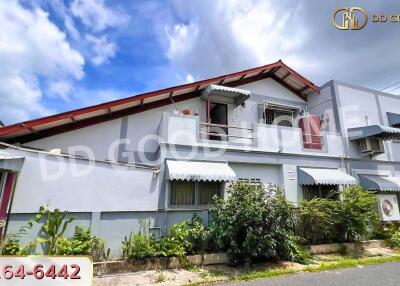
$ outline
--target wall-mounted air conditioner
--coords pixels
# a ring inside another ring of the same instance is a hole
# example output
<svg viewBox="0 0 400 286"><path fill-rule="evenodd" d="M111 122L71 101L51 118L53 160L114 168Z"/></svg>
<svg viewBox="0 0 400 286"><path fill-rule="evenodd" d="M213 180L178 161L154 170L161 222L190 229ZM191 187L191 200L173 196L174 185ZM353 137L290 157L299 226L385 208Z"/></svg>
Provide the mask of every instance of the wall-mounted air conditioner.
<svg viewBox="0 0 400 286"><path fill-rule="evenodd" d="M365 155L369 155L373 156L384 153L384 148L382 139L372 137L368 137L359 140L360 152Z"/></svg>

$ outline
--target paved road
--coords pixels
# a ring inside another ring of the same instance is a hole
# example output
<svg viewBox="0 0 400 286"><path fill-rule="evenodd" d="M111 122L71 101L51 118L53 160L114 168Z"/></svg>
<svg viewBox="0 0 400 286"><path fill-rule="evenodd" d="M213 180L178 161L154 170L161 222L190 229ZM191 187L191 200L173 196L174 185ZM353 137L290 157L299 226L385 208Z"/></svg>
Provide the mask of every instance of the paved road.
<svg viewBox="0 0 400 286"><path fill-rule="evenodd" d="M234 286L238 285L243 286L400 286L400 263L388 263L385 264L365 266L361 268L353 268L316 273L302 273L263 280L257 280L249 282L239 282L220 284L215 285L228 286Z"/></svg>

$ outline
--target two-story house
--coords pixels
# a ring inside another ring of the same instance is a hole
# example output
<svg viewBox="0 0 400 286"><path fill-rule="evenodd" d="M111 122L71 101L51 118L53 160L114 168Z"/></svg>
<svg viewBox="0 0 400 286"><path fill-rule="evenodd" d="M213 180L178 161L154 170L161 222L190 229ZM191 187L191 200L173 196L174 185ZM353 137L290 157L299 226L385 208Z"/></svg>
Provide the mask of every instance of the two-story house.
<svg viewBox="0 0 400 286"><path fill-rule="evenodd" d="M395 143L400 137L400 97L332 81L319 88L279 60L269 65L131 97L0 128L0 152L1 198L0 205L1 233L13 232L26 223L41 206L69 211L77 219L74 223L90 227L93 233L106 240L114 255L119 253L123 237L138 229L141 217L151 220L151 231L157 236L163 236L169 227L198 213L206 223L209 219L209 205L214 195L224 197L228 183L237 180L247 181L256 184L277 184L284 190L288 199L296 203L317 196L322 197L332 190L339 193L342 186L358 184L383 195L385 220L400 220L394 194L400 190L400 143ZM31 235L38 233L36 228Z"/></svg>

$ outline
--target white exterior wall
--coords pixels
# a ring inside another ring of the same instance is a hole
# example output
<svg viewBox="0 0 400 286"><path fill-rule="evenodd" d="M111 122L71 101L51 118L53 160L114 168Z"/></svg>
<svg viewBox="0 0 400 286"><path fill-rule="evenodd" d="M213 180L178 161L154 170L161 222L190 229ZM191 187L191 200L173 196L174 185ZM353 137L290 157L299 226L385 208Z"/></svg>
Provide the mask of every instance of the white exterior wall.
<svg viewBox="0 0 400 286"><path fill-rule="evenodd" d="M298 96L287 89L273 79L268 78L262 80L247 84L239 86L237 87L241 89L249 90L253 93L267 96L276 98L278 100L285 100L296 101L302 103L307 103Z"/></svg>
<svg viewBox="0 0 400 286"><path fill-rule="evenodd" d="M236 174L236 178L260 179L265 185L270 184L274 184L278 185L282 187L283 185L283 181L281 169L281 165L254 164L236 163L230 163L229 166L234 170Z"/></svg>
<svg viewBox="0 0 400 286"><path fill-rule="evenodd" d="M152 170L136 168L130 168L119 166L112 166L106 163L97 163L90 167L87 160L73 160L53 155L42 156L25 152L20 153L26 158L18 179L12 206L12 213L36 213L40 206L47 206L51 209L57 208L71 212L95 212L128 211L153 211L158 209L158 184L159 176L155 175Z"/></svg>
<svg viewBox="0 0 400 286"><path fill-rule="evenodd" d="M117 140L125 138L129 140L126 151L139 151L139 143L141 147L141 152L155 152L158 147L157 139L153 137L158 134L158 128L163 112L172 112L176 109L181 110L188 108L194 113L196 109L204 117L206 113L206 103L198 98L197 98L173 104L128 116L127 132L126 137L121 133L122 121L124 118L117 119L64 133L33 141L24 145L48 150L53 149L62 149L62 152L69 153L70 147L74 146L83 145L88 147L94 152L96 160L105 160L110 159L108 155L109 147ZM78 152L77 155L82 155L87 157L87 154ZM205 122L205 117L201 119Z"/></svg>
<svg viewBox="0 0 400 286"><path fill-rule="evenodd" d="M94 154L95 158L98 160L104 160L108 159L108 150L110 145L116 140L120 139L121 119L116 119L114 120L102 123L60 134L45 138L33 141L25 144L27 146L48 150L55 149L60 149L65 153L69 153L72 146L84 145L90 148ZM89 155L82 152L78 152L75 154L86 157Z"/></svg>
<svg viewBox="0 0 400 286"><path fill-rule="evenodd" d="M328 122L327 127L324 131L332 132L335 133L339 132L333 110L333 102L331 90L331 86L327 86L321 89L320 94L315 93L310 95L308 98L308 112L313 115L326 116L328 117Z"/></svg>

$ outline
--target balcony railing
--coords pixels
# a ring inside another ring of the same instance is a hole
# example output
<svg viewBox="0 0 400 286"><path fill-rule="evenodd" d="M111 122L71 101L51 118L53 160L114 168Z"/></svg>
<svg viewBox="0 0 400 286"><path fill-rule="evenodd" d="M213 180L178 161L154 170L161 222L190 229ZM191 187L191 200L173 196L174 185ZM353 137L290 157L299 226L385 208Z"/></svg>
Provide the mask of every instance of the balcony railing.
<svg viewBox="0 0 400 286"><path fill-rule="evenodd" d="M159 142L173 144L199 146L208 146L225 148L228 147L239 149L281 153L302 154L308 154L338 157L343 156L343 144L342 137L338 134L330 132L322 132L318 135L312 134L304 134L300 128L253 123L251 127L245 126L234 126L200 122L199 116L186 116L164 113L159 128Z"/></svg>
<svg viewBox="0 0 400 286"><path fill-rule="evenodd" d="M200 122L200 137L203 139L234 142L237 141L246 141L242 143L253 144L253 129L251 128L242 127L225 125L210 123Z"/></svg>

